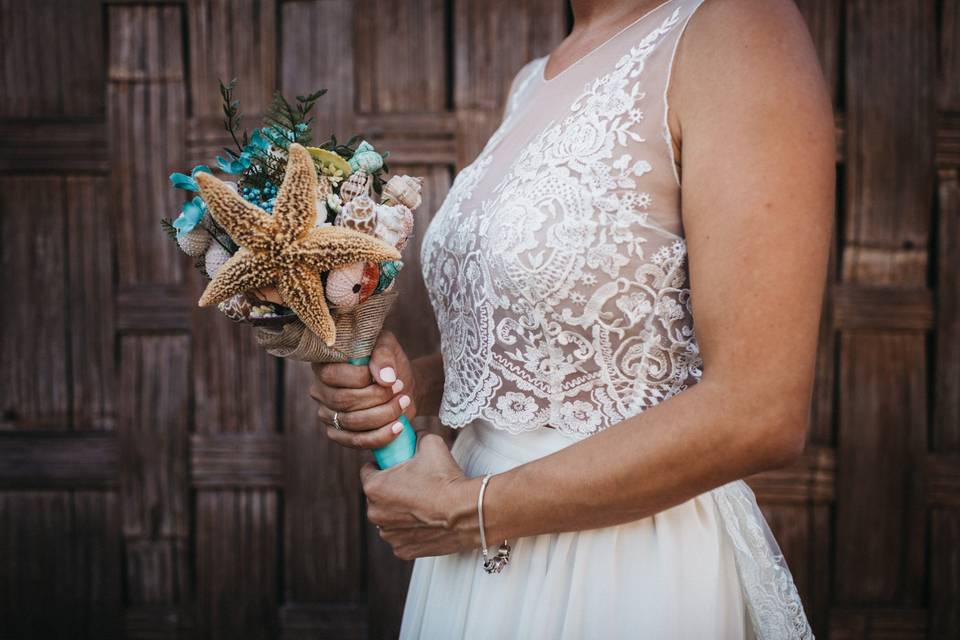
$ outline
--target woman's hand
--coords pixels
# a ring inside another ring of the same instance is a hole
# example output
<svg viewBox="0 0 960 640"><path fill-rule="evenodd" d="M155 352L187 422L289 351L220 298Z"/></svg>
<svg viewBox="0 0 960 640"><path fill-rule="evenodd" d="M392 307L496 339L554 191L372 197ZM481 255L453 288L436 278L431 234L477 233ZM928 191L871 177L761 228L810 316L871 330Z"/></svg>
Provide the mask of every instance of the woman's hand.
<svg viewBox="0 0 960 640"><path fill-rule="evenodd" d="M330 439L345 446L361 449L371 449L386 446L402 431L402 424L396 420L403 414L411 419L416 415L415 382L410 361L392 333L385 330L380 335L375 346L368 367L341 363L313 365L315 380L310 393L320 406L318 414L327 425L326 432ZM333 427L335 414L342 431Z"/></svg>
<svg viewBox="0 0 960 640"><path fill-rule="evenodd" d="M380 537L390 544L396 557L406 560L421 557L443 555L478 546L479 532L476 514L476 499L480 479L465 477L443 439L436 434L426 433L419 438L416 455L408 461L382 471L370 462L361 467L362 486L367 498L367 516L370 522L378 526Z"/></svg>

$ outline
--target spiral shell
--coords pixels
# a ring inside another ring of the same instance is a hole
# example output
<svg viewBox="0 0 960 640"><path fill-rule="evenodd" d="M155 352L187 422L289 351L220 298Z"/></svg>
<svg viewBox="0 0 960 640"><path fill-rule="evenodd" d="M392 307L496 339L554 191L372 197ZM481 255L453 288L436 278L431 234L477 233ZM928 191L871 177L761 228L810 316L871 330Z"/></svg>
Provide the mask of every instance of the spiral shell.
<svg viewBox="0 0 960 640"><path fill-rule="evenodd" d="M403 175L391 177L383 187L382 198L383 203L388 204L403 204L411 210L416 209L422 202L422 178Z"/></svg>
<svg viewBox="0 0 960 640"><path fill-rule="evenodd" d="M340 188L339 194L344 204L348 203L355 198L364 195L369 195L372 180L370 175L363 171L357 171L344 181Z"/></svg>
<svg viewBox="0 0 960 640"><path fill-rule="evenodd" d="M376 291L380 278L380 265L375 262L357 262L330 271L327 277L325 292L327 299L331 305L343 309L354 307L368 299Z"/></svg>
<svg viewBox="0 0 960 640"><path fill-rule="evenodd" d="M393 286L396 277L403 266L403 261L388 261L380 264L380 276L374 293L380 293L388 290Z"/></svg>
<svg viewBox="0 0 960 640"><path fill-rule="evenodd" d="M188 232L177 238L177 242L180 248L188 255L194 257L198 257L204 254L211 242L211 234L205 229L198 226Z"/></svg>
<svg viewBox="0 0 960 640"><path fill-rule="evenodd" d="M207 250L205 256L205 269L209 277L213 278L222 266L228 261L231 256L229 252L218 243L213 242Z"/></svg>
<svg viewBox="0 0 960 640"><path fill-rule="evenodd" d="M382 167L384 162L382 156L376 152L371 144L364 140L359 145L349 161L351 168L355 171L364 171L371 174L375 173Z"/></svg>
<svg viewBox="0 0 960 640"><path fill-rule="evenodd" d="M335 224L373 235L377 223L377 213L378 207L369 196L361 195L342 207L336 219Z"/></svg>
<svg viewBox="0 0 960 640"><path fill-rule="evenodd" d="M377 208L376 227L374 231L375 236L394 246L399 250L402 250L413 231L414 225L413 215L409 208L403 204L389 205L379 204Z"/></svg>

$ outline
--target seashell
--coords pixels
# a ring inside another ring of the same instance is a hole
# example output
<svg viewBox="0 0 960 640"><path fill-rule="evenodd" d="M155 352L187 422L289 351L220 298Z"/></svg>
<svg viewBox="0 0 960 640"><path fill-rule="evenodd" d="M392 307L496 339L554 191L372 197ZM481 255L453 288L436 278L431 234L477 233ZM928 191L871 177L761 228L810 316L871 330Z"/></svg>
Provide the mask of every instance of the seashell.
<svg viewBox="0 0 960 640"><path fill-rule="evenodd" d="M307 150L321 168L326 170L326 172L335 173L338 171L345 177L350 175L353 170L349 162L335 152L317 147L306 147Z"/></svg>
<svg viewBox="0 0 960 640"><path fill-rule="evenodd" d="M341 309L351 308L367 300L377 288L380 278L380 265L375 262L357 262L333 270L328 273L325 290L326 297L330 304Z"/></svg>
<svg viewBox="0 0 960 640"><path fill-rule="evenodd" d="M218 309L229 318L237 322L242 322L246 320L250 314L252 306L246 293L239 293L229 299L218 304Z"/></svg>
<svg viewBox="0 0 960 640"><path fill-rule="evenodd" d="M316 204L317 217L315 221L315 226L322 226L327 222L328 210L328 200L329 196L333 195L332 186L330 182L326 177L322 175L318 177L318 182Z"/></svg>
<svg viewBox="0 0 960 640"><path fill-rule="evenodd" d="M194 257L198 257L204 254L213 239L209 232L205 228L198 226L177 238L177 242L180 248L188 255Z"/></svg>
<svg viewBox="0 0 960 640"><path fill-rule="evenodd" d="M362 195L369 195L372 181L370 175L362 171L357 171L344 181L340 188L339 194L343 203L348 203L355 198Z"/></svg>
<svg viewBox="0 0 960 640"><path fill-rule="evenodd" d="M218 243L214 241L207 250L205 256L205 269L209 277L213 278L219 270L230 258L231 254Z"/></svg>
<svg viewBox="0 0 960 640"><path fill-rule="evenodd" d="M332 186L329 179L325 176L321 175L318 178L317 197L321 200L326 199L327 196L333 192Z"/></svg>
<svg viewBox="0 0 960 640"><path fill-rule="evenodd" d="M382 197L382 202L386 204L402 204L412 210L416 209L422 202L422 178L403 175L391 177L386 183L383 188Z"/></svg>
<svg viewBox="0 0 960 640"><path fill-rule="evenodd" d="M378 207L368 195L361 195L342 207L335 220L335 224L373 235L377 222L377 213Z"/></svg>
<svg viewBox="0 0 960 640"><path fill-rule="evenodd" d="M399 250L402 250L413 231L414 225L413 215L409 208L403 204L389 205L379 204L377 208L377 223L374 232L375 236L394 246Z"/></svg>
<svg viewBox="0 0 960 640"><path fill-rule="evenodd" d="M360 143L348 163L354 171L364 171L370 174L376 173L384 164L383 158L380 154L376 152L371 144L364 140Z"/></svg>
<svg viewBox="0 0 960 640"><path fill-rule="evenodd" d="M390 289L403 266L403 261L388 261L380 264L380 276L374 293L379 293Z"/></svg>

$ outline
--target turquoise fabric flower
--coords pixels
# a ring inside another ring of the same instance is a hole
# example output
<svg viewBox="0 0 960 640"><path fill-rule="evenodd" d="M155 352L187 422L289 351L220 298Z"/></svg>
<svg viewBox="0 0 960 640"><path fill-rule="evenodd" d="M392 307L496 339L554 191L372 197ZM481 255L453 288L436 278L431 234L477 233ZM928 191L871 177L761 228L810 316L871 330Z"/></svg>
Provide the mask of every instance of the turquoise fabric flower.
<svg viewBox="0 0 960 640"><path fill-rule="evenodd" d="M173 221L172 226L177 229L177 239L181 238L187 233L193 230L201 221L205 214L207 207L204 201L198 196L184 203L180 215Z"/></svg>
<svg viewBox="0 0 960 640"><path fill-rule="evenodd" d="M189 176L182 173L172 173L169 177L171 184L176 188L183 189L188 191L199 192L199 187L195 179L196 175L200 172L212 173L211 169L205 165L196 165Z"/></svg>
<svg viewBox="0 0 960 640"><path fill-rule="evenodd" d="M228 160L218 155L217 160L219 168L226 173L234 175L241 174L250 167L254 158L268 151L271 142L264 136L260 129L253 131L250 142L245 146L240 154L234 158Z"/></svg>

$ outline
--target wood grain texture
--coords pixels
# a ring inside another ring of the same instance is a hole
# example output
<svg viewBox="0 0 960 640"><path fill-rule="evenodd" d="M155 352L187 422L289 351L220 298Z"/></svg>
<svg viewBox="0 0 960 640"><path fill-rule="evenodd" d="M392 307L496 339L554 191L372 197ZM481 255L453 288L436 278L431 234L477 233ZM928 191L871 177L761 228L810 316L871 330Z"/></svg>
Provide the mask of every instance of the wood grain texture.
<svg viewBox="0 0 960 640"><path fill-rule="evenodd" d="M67 344L67 319L64 301L66 295L65 206L66 195L62 179L55 177L0 177L0 279L5 296L18 302L0 324L2 343L0 362L0 429L66 429L71 418L69 350Z"/></svg>
<svg viewBox="0 0 960 640"><path fill-rule="evenodd" d="M939 40L940 44L937 87L938 105L940 109L947 110L960 111L960 5L954 0L941 0L939 4L940 8Z"/></svg>
<svg viewBox="0 0 960 640"><path fill-rule="evenodd" d="M102 117L104 112L103 78L105 73L101 3L96 0L47 0L38 3L2 0L0 9L0 118L21 118L50 119L67 117L86 118Z"/></svg>
<svg viewBox="0 0 960 640"><path fill-rule="evenodd" d="M20 432L0 432L0 487L44 488L112 487L117 485L119 477L119 456L117 438L112 434L90 432L38 431Z"/></svg>
<svg viewBox="0 0 960 640"><path fill-rule="evenodd" d="M938 296L934 365L934 415L931 446L937 450L960 450L960 171L953 169L939 171L939 244L937 272Z"/></svg>
<svg viewBox="0 0 960 640"><path fill-rule="evenodd" d="M281 8L281 34L280 43L281 89L285 95L304 95L319 88L328 88L328 93L321 98L315 109L314 131L318 143L326 140L332 132L345 142L353 130L356 88L358 83L356 64L360 52L349 55L344 52L353 52L356 12L354 3L347 0L320 0L316 2L283 2Z"/></svg>
<svg viewBox="0 0 960 640"><path fill-rule="evenodd" d="M277 87L276 70L277 3L273 0L189 0L187 4L190 59L191 109L193 118L212 120L222 129L221 99L217 89L219 79L225 83L237 78L237 94L242 103L242 110L249 114L262 113L270 103L272 94Z"/></svg>
<svg viewBox="0 0 960 640"><path fill-rule="evenodd" d="M960 600L960 547L957 543L960 538L960 508L932 510L930 516L931 540L930 577L931 591L930 614L930 638L955 638L960 636L960 609L957 605Z"/></svg>
<svg viewBox="0 0 960 640"><path fill-rule="evenodd" d="M926 445L927 385L924 369L912 365L923 361L925 348L922 334L902 333L898 334L849 332L841 337L839 409L840 429L837 448L836 599L845 604L902 605L923 602L924 502L920 472Z"/></svg>
<svg viewBox="0 0 960 640"><path fill-rule="evenodd" d="M278 361L257 346L254 333L249 326L240 326L213 309L198 309L194 307L192 319L192 376L194 395L194 422L196 431L203 434L252 432L269 433L277 430L277 381ZM197 289L193 299L198 299L201 292Z"/></svg>
<svg viewBox="0 0 960 640"><path fill-rule="evenodd" d="M107 195L108 181L102 177L70 176L65 179L67 237L66 241L67 271L66 312L69 318L69 340L70 344L72 420L75 429L113 430L116 421L115 398L116 383L113 312L113 273L114 239Z"/></svg>
<svg viewBox="0 0 960 640"><path fill-rule="evenodd" d="M183 54L182 10L176 6L110 6L107 12L110 44L107 96L113 223L116 229L116 258L120 283L177 283L182 280L186 262L179 250L159 229L159 219L176 217L183 197L170 187L167 177L171 172L185 170L186 91Z"/></svg>
<svg viewBox="0 0 960 640"><path fill-rule="evenodd" d="M118 427L122 463L123 529L125 537L138 538L184 537L189 534L188 517L187 434L189 426L189 339L185 336L124 336L120 342L120 423Z"/></svg>
<svg viewBox="0 0 960 640"><path fill-rule="evenodd" d="M554 0L537 0L523 3L506 0L478 3L467 0L454 0L453 19L454 40L453 103L459 121L458 142L458 166L463 167L474 159L502 119L502 107L512 80L521 67L530 60L549 53L567 34L566 16Z"/></svg>
<svg viewBox="0 0 960 640"><path fill-rule="evenodd" d="M346 449L328 440L317 414L316 404L308 395L314 376L309 364L290 361L284 363L284 430L286 460L284 486L284 555L285 599L298 605L309 603L348 603L362 598L364 586L364 558L362 520L365 516L359 471L362 460L358 452Z"/></svg>
<svg viewBox="0 0 960 640"><path fill-rule="evenodd" d="M846 281L881 283L875 277L885 265L899 284L924 283L933 190L933 148L931 136L934 110L931 101L934 66L934 13L932 0L891 0L887 2L852 0L847 4L847 74L846 95L847 117L847 165L844 272ZM889 161L888 152L896 149L897 162ZM916 262L916 269L904 268L903 261Z"/></svg>
<svg viewBox="0 0 960 640"><path fill-rule="evenodd" d="M119 575L120 567L116 494L111 492L59 491L11 491L0 493L0 617L4 622L2 632L4 638L35 638L72 640L76 638L119 638L121 595Z"/></svg>
<svg viewBox="0 0 960 640"><path fill-rule="evenodd" d="M447 79L449 59L445 29L448 8L445 0L409 0L404 3L385 3L372 0L358 0L356 7L356 83L358 111L380 113L403 112L436 112L444 110L448 105Z"/></svg>
<svg viewBox="0 0 960 640"><path fill-rule="evenodd" d="M270 640L278 636L278 615L277 602L280 593L277 574L278 540L278 500L275 492L256 490L228 490L224 491L200 491L197 495L195 558L196 572L197 621L201 636L213 640L243 638Z"/></svg>

